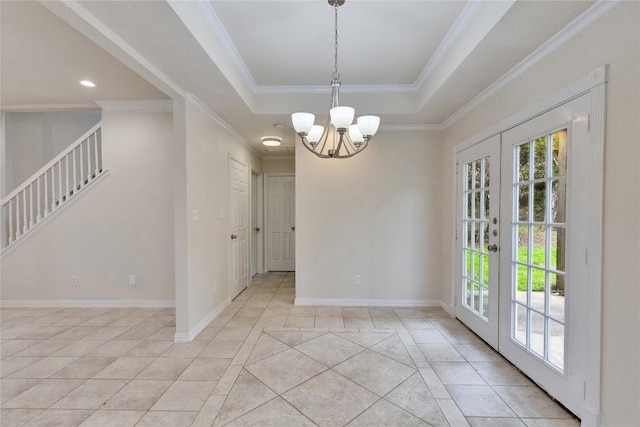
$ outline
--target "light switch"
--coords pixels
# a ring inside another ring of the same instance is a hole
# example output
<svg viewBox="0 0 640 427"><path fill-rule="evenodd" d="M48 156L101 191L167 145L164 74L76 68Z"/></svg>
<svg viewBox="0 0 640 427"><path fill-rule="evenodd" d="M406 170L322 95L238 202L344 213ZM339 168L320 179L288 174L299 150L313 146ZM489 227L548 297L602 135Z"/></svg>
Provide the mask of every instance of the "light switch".
<svg viewBox="0 0 640 427"><path fill-rule="evenodd" d="M199 219L199 213L198 209L193 209L192 212L192 220L194 221L198 221Z"/></svg>

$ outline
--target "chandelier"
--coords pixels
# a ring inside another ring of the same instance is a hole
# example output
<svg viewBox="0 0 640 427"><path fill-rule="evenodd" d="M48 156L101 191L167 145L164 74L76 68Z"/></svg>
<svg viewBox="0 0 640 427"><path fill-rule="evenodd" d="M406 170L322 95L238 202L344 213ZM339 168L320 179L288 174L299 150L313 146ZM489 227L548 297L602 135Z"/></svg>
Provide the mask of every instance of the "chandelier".
<svg viewBox="0 0 640 427"><path fill-rule="evenodd" d="M354 108L346 106L339 106L339 95L341 84L338 68L338 7L343 4L345 0L328 0L328 3L334 7L335 20L334 63L334 70L331 83L331 105L326 126L314 125L315 117L312 113L299 112L292 114L292 122L295 130L302 140L304 147L320 158L349 158L364 150L378 129L380 118L376 116L361 116L357 118L357 124L352 124L355 112Z"/></svg>

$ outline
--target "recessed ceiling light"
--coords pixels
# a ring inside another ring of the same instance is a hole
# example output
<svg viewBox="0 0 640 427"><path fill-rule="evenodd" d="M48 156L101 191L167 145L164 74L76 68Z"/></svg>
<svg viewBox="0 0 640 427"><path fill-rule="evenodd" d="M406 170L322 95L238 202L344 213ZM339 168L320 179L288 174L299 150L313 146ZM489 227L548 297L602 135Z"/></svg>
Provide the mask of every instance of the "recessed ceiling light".
<svg viewBox="0 0 640 427"><path fill-rule="evenodd" d="M262 141L263 145L268 146L280 146L282 142L282 138L273 136L264 136L266 137L262 137Z"/></svg>
<svg viewBox="0 0 640 427"><path fill-rule="evenodd" d="M83 86L92 88L96 86L97 85L93 82L89 80L81 80L80 83Z"/></svg>

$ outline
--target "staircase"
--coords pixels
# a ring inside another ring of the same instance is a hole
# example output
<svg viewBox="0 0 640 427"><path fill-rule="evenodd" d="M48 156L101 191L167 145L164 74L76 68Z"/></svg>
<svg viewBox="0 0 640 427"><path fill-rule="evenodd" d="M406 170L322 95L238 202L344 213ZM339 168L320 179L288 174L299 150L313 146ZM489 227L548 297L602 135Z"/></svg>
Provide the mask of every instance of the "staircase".
<svg viewBox="0 0 640 427"><path fill-rule="evenodd" d="M1 200L2 230L1 245L3 253L30 233L40 224L75 198L104 174L102 160L101 121L92 128L13 191Z"/></svg>

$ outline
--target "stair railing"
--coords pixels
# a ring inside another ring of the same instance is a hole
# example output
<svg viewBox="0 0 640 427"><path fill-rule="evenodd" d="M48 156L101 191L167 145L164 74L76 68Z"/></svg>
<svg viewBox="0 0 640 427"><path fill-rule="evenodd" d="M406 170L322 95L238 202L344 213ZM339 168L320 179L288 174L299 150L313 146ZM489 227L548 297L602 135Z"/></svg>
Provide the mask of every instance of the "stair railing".
<svg viewBox="0 0 640 427"><path fill-rule="evenodd" d="M93 127L9 194L1 200L2 225L4 229L2 241L2 249L4 250L19 240L46 218L59 209L85 187L91 183L103 173L102 158L101 121Z"/></svg>

